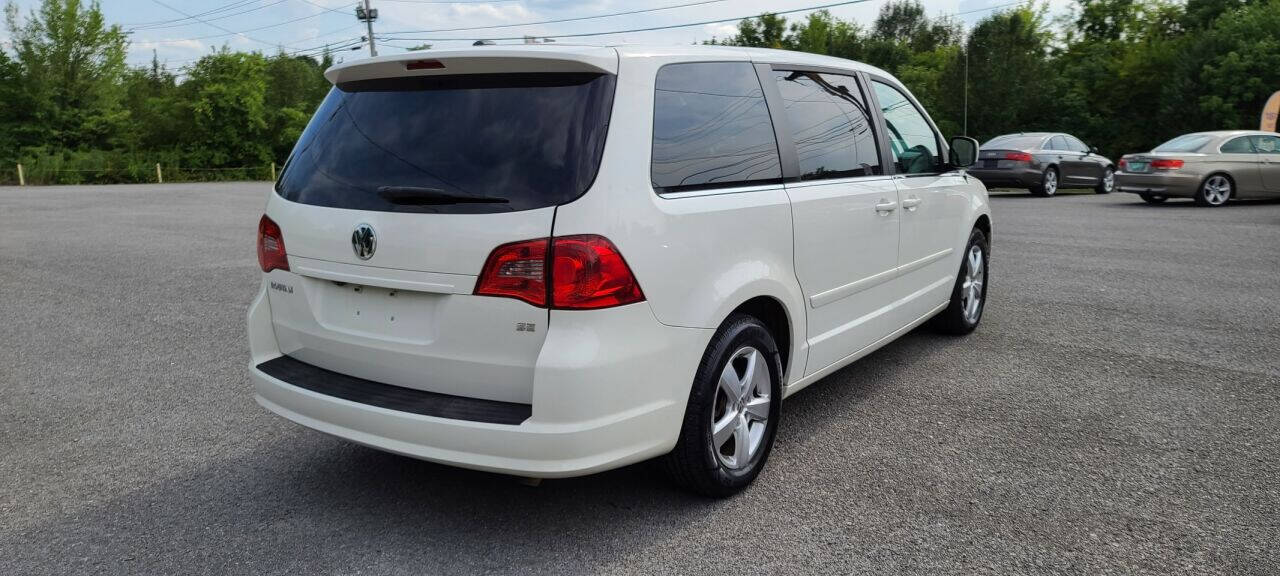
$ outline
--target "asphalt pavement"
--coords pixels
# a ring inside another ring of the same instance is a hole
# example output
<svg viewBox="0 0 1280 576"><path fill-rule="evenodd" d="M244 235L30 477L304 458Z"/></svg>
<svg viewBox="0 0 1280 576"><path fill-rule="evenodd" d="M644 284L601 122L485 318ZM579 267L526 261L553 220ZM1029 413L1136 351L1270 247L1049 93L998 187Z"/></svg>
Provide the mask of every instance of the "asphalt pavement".
<svg viewBox="0 0 1280 576"><path fill-rule="evenodd" d="M243 316L259 282L253 240L269 185L262 183L0 188L0 574L499 574L1280 574L1280 203L1251 203L1206 210L1181 201L1149 207L1130 195L1068 194L1046 200L1016 193L992 198L995 226L988 309L977 333L958 339L918 330L787 400L775 450L757 483L740 497L714 502L674 489L652 463L529 487L508 477L456 469L372 451L272 417L253 402Z"/></svg>

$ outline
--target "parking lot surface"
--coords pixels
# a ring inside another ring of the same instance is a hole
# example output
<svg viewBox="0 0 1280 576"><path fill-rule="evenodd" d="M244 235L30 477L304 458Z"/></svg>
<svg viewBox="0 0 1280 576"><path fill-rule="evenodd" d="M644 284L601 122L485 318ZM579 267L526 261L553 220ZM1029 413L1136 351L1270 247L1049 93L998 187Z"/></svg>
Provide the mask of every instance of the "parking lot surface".
<svg viewBox="0 0 1280 576"><path fill-rule="evenodd" d="M253 242L267 183L93 187L0 188L0 574L155 573L280 574L574 573L603 574L855 573L860 574L1275 574L1280 571L1280 202L1203 209L1179 202L1147 207L1132 195L997 196L992 199L995 224L990 298L982 326L970 337L950 338L918 330L788 400L772 459L754 487L729 501L706 500L673 489L651 463L529 488L508 477L460 470L385 454L322 435L268 414L252 401L243 314L259 283Z"/></svg>

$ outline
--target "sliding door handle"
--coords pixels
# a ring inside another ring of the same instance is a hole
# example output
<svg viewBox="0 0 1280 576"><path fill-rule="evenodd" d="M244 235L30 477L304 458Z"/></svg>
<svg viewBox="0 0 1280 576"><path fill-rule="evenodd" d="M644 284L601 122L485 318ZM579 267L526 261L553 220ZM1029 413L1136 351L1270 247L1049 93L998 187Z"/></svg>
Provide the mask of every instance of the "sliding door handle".
<svg viewBox="0 0 1280 576"><path fill-rule="evenodd" d="M910 211L914 211L918 206L921 202L921 199L917 197L910 197L902 201L902 206L905 210Z"/></svg>

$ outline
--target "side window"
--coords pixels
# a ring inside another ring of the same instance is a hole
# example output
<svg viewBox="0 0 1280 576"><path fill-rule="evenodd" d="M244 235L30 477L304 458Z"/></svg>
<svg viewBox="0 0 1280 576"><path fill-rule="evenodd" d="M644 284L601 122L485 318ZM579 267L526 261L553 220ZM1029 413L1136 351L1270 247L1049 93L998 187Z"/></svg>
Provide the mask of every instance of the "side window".
<svg viewBox="0 0 1280 576"><path fill-rule="evenodd" d="M859 91L856 79L848 76L794 71L775 71L774 75L783 101L791 136L796 146L802 180L810 180L875 175L883 174L869 111Z"/></svg>
<svg viewBox="0 0 1280 576"><path fill-rule="evenodd" d="M1070 150L1067 143L1066 139L1061 136L1053 136L1049 142L1047 148L1051 150L1062 151L1066 151Z"/></svg>
<svg viewBox="0 0 1280 576"><path fill-rule="evenodd" d="M1280 154L1280 137L1265 135L1250 136L1255 149L1258 153L1272 155Z"/></svg>
<svg viewBox="0 0 1280 576"><path fill-rule="evenodd" d="M782 175L776 140L761 86L753 66L746 62L710 62L666 65L657 72L652 147L651 181L656 189L672 190L780 181Z"/></svg>
<svg viewBox="0 0 1280 576"><path fill-rule="evenodd" d="M895 88L877 81L872 82L888 131L887 135L895 160L895 167L899 173L914 174L940 172L942 163L937 136L925 118L906 96Z"/></svg>
<svg viewBox="0 0 1280 576"><path fill-rule="evenodd" d="M1065 139L1069 150L1082 153L1088 153L1090 148L1077 138L1070 136L1066 136Z"/></svg>
<svg viewBox="0 0 1280 576"><path fill-rule="evenodd" d="M1235 138L1223 144L1220 149L1221 153L1238 153L1251 154L1255 152L1254 148L1250 141L1250 136Z"/></svg>

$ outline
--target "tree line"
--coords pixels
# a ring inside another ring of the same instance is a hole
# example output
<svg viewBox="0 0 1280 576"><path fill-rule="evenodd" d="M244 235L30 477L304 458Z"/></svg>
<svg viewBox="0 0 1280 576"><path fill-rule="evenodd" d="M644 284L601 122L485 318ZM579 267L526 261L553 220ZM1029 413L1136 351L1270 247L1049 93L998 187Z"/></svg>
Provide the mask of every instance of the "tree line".
<svg viewBox="0 0 1280 576"><path fill-rule="evenodd" d="M918 0L890 0L868 27L820 10L794 22L770 13L740 22L735 35L709 43L800 50L862 61L895 74L918 96L947 136L968 134L979 139L1016 131L1060 131L1072 133L1111 156L1147 149L1177 134L1200 130L1256 127L1264 100L1280 86L1280 0L1076 0L1070 15L1050 19L1046 4L1031 3L994 11L967 29L954 17L930 16ZM13 166L22 162L32 183L154 182L156 162L165 165L166 180L266 178L269 163L282 163L329 86L322 74L332 57L231 51L225 46L175 70L153 58L150 66L127 66L128 35L117 25L106 23L96 0L47 0L24 16L11 1L5 9L10 42L0 46L0 181L14 181Z"/></svg>
<svg viewBox="0 0 1280 576"><path fill-rule="evenodd" d="M945 135L967 134L982 140L1001 134L1023 131L1058 131L1071 133L1110 156L1149 149L1176 135L1201 130L1257 128L1265 100L1280 87L1280 0L1076 0L1071 14L1050 20L1046 5L1033 3L994 12L978 21L967 31L952 17L929 17L918 0L894 0L884 5L870 28L819 11L796 23L770 14L740 22L736 36L711 43L799 50L861 61L895 74L921 100Z"/></svg>

